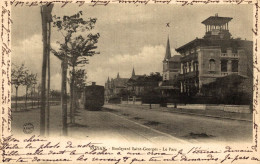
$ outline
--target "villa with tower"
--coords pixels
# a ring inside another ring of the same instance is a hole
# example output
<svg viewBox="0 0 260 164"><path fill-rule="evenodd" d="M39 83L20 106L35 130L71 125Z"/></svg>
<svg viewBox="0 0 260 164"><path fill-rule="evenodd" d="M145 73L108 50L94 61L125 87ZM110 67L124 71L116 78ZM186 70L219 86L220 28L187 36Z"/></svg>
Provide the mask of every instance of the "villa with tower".
<svg viewBox="0 0 260 164"><path fill-rule="evenodd" d="M221 17L216 14L215 16L211 16L202 22L205 26L205 34L203 38L197 38L176 49L177 52L181 54L180 63L181 61L180 73L178 77L180 88L180 92L189 94L192 93L201 93L202 86L209 83L213 82L218 78L233 74L240 76L244 78L252 78L252 69L253 65L252 61L253 55L253 41L243 40L239 38L232 38L229 29L228 25L232 18L228 17Z"/></svg>

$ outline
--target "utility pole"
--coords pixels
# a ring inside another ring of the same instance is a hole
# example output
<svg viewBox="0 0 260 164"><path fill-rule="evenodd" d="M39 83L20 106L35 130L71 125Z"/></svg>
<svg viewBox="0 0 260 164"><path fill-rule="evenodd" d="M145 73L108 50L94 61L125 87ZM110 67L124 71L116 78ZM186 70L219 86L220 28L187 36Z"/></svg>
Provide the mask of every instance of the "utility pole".
<svg viewBox="0 0 260 164"><path fill-rule="evenodd" d="M46 85L46 68L48 56L48 50L49 46L48 35L49 35L48 30L48 23L49 25L52 19L51 13L53 6L53 4L49 5L50 6L45 5L41 6L42 27L43 45L43 54L42 73L42 77L41 96L41 102L40 121L40 135L44 136L45 134L45 113L46 95L46 91L45 93Z"/></svg>
<svg viewBox="0 0 260 164"><path fill-rule="evenodd" d="M62 72L62 78L61 91L61 95L62 111L62 134L63 136L67 136L67 89L66 85L67 79L67 60L65 59L61 61L63 62L61 64Z"/></svg>
<svg viewBox="0 0 260 164"><path fill-rule="evenodd" d="M47 129L47 136L49 136L50 122L50 42L51 28L51 24L49 20L48 25L48 29L47 33L48 31L47 43L48 47L47 52L48 50L47 55L47 60L48 74L47 89L47 110L46 114L47 112L47 117L46 122L47 120L46 124L47 123L46 127Z"/></svg>

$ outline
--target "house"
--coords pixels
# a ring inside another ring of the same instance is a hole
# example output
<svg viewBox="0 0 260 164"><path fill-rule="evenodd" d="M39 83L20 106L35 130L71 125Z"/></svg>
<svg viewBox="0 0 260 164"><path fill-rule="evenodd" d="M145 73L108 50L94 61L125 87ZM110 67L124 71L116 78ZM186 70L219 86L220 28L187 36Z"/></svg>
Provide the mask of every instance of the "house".
<svg viewBox="0 0 260 164"><path fill-rule="evenodd" d="M136 76L135 71L133 67L132 75L130 79L129 79L127 83L127 87L129 94L131 97L134 96L139 97L143 95L149 91L153 90L154 88L158 87L159 83L162 79L162 77L159 72L155 73L151 73L150 75L137 75Z"/></svg>
<svg viewBox="0 0 260 164"><path fill-rule="evenodd" d="M134 67L132 71L132 75L129 79L127 83L127 89L131 97L132 96L139 96L144 92L145 84L145 75L136 75L135 72Z"/></svg>
<svg viewBox="0 0 260 164"><path fill-rule="evenodd" d="M197 38L191 41L176 49L177 52L181 54L180 63L181 61L181 68L180 73L178 77L178 81L180 85L180 89L181 93L186 93L189 95L201 94L201 89L203 85L213 82L218 78L232 74L236 74L246 78L252 78L252 70L253 65L252 61L253 55L253 41L243 40L239 38L235 39L231 37L231 33L229 31L228 25L232 18L228 17L220 17L216 14L215 16L211 16L202 22L206 28L205 36L202 38Z"/></svg>
<svg viewBox="0 0 260 164"><path fill-rule="evenodd" d="M118 73L116 78L114 80L112 77L110 81L109 76L107 82L105 84L105 99L108 100L112 97L118 95L122 90L126 90L127 88L127 81L130 79L126 78L121 78L119 74L120 73Z"/></svg>

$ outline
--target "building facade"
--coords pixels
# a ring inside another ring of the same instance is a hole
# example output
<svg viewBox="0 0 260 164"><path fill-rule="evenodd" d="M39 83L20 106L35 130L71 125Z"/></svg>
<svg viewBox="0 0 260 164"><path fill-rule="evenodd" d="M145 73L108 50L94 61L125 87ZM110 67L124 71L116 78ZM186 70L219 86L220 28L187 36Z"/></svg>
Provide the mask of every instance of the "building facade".
<svg viewBox="0 0 260 164"><path fill-rule="evenodd" d="M219 17L217 14L208 18L202 22L206 28L206 32L204 38L197 38L186 44L176 49L177 52L181 54L181 67L180 74L178 78L180 85L180 90L182 93L195 94L199 94L203 85L209 83L214 82L217 78L233 74L236 74L248 78L252 77L252 69L253 65L252 61L253 55L252 51L253 49L253 41L241 40L240 38L236 39L232 38L229 30L228 25L232 18L228 17Z"/></svg>
<svg viewBox="0 0 260 164"><path fill-rule="evenodd" d="M179 74L181 69L180 65L180 61L181 55L177 55L171 56L170 43L169 39L168 37L167 43L165 55L163 62L163 81L167 81L175 79Z"/></svg>
<svg viewBox="0 0 260 164"><path fill-rule="evenodd" d="M144 82L145 84L145 76L143 75L136 75L135 72L134 68L133 68L131 77L129 79L127 83L127 89L131 97L132 96L140 96L144 91L145 87Z"/></svg>
<svg viewBox="0 0 260 164"><path fill-rule="evenodd" d="M180 73L181 69L181 63L180 61L181 55L175 55L171 56L170 43L169 39L168 37L166 48L166 50L163 62L163 76L162 74L163 79L160 83L158 88L163 96L168 96L175 95L176 91L179 90L178 82L177 84L176 81Z"/></svg>
<svg viewBox="0 0 260 164"><path fill-rule="evenodd" d="M116 78L114 80L112 77L110 81L109 76L107 82L105 84L105 99L108 100L112 97L118 95L122 90L126 90L127 88L127 84L128 78L121 78L119 74L120 73L118 73Z"/></svg>

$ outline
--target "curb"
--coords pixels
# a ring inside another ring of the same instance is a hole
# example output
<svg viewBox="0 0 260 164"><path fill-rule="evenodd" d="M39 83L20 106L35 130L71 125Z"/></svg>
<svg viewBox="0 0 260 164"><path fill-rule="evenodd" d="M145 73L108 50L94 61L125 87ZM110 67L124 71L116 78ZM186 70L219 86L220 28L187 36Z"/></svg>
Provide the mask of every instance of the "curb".
<svg viewBox="0 0 260 164"><path fill-rule="evenodd" d="M206 117L214 118L218 118L232 120L241 121L252 122L252 120L244 119L240 119L228 117L224 117L211 115L203 114L196 113L182 112L171 110L170 110L171 108L160 109L159 107L160 110L161 111L163 112L176 113L183 114L192 115ZM159 111L159 110L157 110L154 108L151 110ZM147 109L140 108L140 109L145 110ZM179 109L183 109L181 108L176 108ZM121 106L119 105L118 105L119 107ZM122 107L124 107L123 105Z"/></svg>
<svg viewBox="0 0 260 164"><path fill-rule="evenodd" d="M174 113L185 114L192 115L201 116L213 118L218 118L225 119L234 120L241 121L252 122L252 120L243 119L239 119L228 117L215 116L211 115L207 115L195 113L181 112L175 111L171 111L167 110L167 112Z"/></svg>

